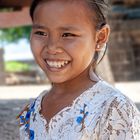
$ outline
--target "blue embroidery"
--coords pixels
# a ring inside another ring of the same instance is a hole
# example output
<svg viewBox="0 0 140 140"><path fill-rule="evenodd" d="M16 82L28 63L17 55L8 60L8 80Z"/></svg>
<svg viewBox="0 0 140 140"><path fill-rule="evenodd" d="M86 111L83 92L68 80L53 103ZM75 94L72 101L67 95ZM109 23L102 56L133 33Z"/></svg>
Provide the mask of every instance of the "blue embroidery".
<svg viewBox="0 0 140 140"><path fill-rule="evenodd" d="M31 103L30 111L33 112L35 111L34 107L35 107L36 98L35 101L34 101L32 105Z"/></svg>
<svg viewBox="0 0 140 140"><path fill-rule="evenodd" d="M26 115L25 118L26 122L27 121L30 119L31 111L29 110Z"/></svg>
<svg viewBox="0 0 140 140"><path fill-rule="evenodd" d="M30 140L34 140L34 131L32 130L30 130Z"/></svg>
<svg viewBox="0 0 140 140"><path fill-rule="evenodd" d="M85 114L87 116L89 114L88 110Z"/></svg>
<svg viewBox="0 0 140 140"><path fill-rule="evenodd" d="M24 124L25 122L24 116L19 116L20 120L20 124Z"/></svg>
<svg viewBox="0 0 140 140"><path fill-rule="evenodd" d="M29 129L29 124L27 124L29 123L25 124L25 131L28 131Z"/></svg>
<svg viewBox="0 0 140 140"><path fill-rule="evenodd" d="M83 111L84 110L80 109L80 113L83 113Z"/></svg>
<svg viewBox="0 0 140 140"><path fill-rule="evenodd" d="M30 121L31 113L34 113L35 109L34 106L35 108L35 106L36 98L33 103L28 107L26 111L28 112L26 113L25 117L21 115L19 116L20 120L20 124L23 125L24 125L25 129L25 132L29 134L29 138L30 140L34 140L34 131L32 130L30 130Z"/></svg>
<svg viewBox="0 0 140 140"><path fill-rule="evenodd" d="M76 120L78 124L82 124L81 130L79 131L83 131L82 130L85 126L84 125L84 121L87 116L89 113L88 111L85 111L85 109L87 105L85 103L83 109L80 109L80 116L78 116Z"/></svg>
<svg viewBox="0 0 140 140"><path fill-rule="evenodd" d="M81 123L83 119L84 118L80 116L76 118L78 119L76 120L78 124L82 124Z"/></svg>

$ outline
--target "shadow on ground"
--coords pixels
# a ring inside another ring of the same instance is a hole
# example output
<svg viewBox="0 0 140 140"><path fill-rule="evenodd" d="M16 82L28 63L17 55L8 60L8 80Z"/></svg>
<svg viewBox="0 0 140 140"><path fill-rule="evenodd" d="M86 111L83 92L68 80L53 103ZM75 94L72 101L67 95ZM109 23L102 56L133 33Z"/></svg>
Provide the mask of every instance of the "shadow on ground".
<svg viewBox="0 0 140 140"><path fill-rule="evenodd" d="M31 100L0 100L0 140L19 140L19 136L18 125L16 118L16 116L28 102L31 102ZM136 104L140 111L140 103L138 103Z"/></svg>
<svg viewBox="0 0 140 140"><path fill-rule="evenodd" d="M17 123L16 117L17 115L28 102L30 102L30 100L0 100L0 140L19 140L18 121Z"/></svg>

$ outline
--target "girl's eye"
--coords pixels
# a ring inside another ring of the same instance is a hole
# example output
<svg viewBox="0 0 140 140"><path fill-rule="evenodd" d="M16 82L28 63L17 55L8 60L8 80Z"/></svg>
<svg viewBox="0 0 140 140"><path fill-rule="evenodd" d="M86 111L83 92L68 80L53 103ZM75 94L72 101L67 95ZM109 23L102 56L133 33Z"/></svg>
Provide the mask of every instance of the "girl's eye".
<svg viewBox="0 0 140 140"><path fill-rule="evenodd" d="M73 37L77 35L70 33L69 33L65 33L61 36L64 37Z"/></svg>
<svg viewBox="0 0 140 140"><path fill-rule="evenodd" d="M36 31L35 34L42 36L47 36L47 33L40 31Z"/></svg>

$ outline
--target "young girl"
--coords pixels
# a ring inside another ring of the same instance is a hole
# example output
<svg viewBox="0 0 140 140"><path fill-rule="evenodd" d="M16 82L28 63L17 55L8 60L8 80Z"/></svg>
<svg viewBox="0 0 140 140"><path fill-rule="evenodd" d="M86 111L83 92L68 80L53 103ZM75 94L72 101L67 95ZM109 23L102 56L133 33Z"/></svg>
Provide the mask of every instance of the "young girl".
<svg viewBox="0 0 140 140"><path fill-rule="evenodd" d="M36 99L21 112L19 116L20 122L20 139L23 140L140 140L140 115L133 102L119 91L102 79L97 76L94 71L98 61L100 52L105 49L109 34L110 28L106 21L106 18L104 12L107 5L103 0L34 0L31 6L30 13L33 23L31 37L31 48L36 61L46 74L51 82L52 83L52 87L50 91L45 91L39 95Z"/></svg>

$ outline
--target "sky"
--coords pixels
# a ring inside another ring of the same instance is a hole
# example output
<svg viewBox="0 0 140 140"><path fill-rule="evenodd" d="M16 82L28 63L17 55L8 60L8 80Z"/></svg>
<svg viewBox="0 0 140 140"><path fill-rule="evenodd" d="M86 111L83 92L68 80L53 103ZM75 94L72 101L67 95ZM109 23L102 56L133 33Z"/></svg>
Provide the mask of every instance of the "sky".
<svg viewBox="0 0 140 140"><path fill-rule="evenodd" d="M4 59L5 61L20 60L29 60L33 59L33 56L31 52L30 45L24 38L23 40L21 40L17 43L13 43L3 46L4 50Z"/></svg>

